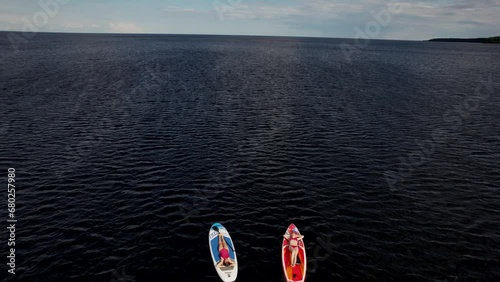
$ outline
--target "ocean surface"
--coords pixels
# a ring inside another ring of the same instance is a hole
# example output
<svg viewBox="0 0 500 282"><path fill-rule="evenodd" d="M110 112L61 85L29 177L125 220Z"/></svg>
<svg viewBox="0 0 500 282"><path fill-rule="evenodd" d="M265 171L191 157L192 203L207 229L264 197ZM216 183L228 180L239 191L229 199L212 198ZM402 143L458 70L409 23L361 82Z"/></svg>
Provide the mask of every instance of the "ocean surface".
<svg viewBox="0 0 500 282"><path fill-rule="evenodd" d="M12 46L8 33L0 33L0 159L2 180L7 187L7 168L16 169L16 274L13 281L220 281L209 258L208 231L214 221L225 225L234 240L239 264L238 281L282 281L281 238L290 222L296 224L305 237L308 259L307 281L500 281L500 45L397 41L354 42L346 39L222 36L37 34ZM0 280L13 277L7 273L7 205L4 201Z"/></svg>

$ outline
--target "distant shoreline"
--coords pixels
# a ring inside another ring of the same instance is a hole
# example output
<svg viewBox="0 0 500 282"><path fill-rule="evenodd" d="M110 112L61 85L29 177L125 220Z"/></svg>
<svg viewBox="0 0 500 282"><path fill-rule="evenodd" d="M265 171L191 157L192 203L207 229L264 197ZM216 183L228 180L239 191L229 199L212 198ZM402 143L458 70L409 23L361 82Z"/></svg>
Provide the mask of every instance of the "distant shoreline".
<svg viewBox="0 0 500 282"><path fill-rule="evenodd" d="M428 40L428 41L433 42L457 42L476 43L495 44L500 44L500 36L494 36L496 37L480 38L471 38L467 39L463 38L436 38Z"/></svg>

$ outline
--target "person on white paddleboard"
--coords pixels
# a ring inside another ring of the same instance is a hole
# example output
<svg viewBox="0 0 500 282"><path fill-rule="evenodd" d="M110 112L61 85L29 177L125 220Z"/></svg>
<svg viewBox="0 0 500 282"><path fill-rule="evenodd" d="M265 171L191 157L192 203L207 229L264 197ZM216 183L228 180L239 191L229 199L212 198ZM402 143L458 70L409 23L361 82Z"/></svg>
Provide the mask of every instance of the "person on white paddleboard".
<svg viewBox="0 0 500 282"><path fill-rule="evenodd" d="M295 266L297 262L298 248L298 242L304 238L304 236L300 235L300 237L298 232L294 230L290 236L286 234L282 236L289 241L290 261L291 262L290 266L294 267Z"/></svg>
<svg viewBox="0 0 500 282"><path fill-rule="evenodd" d="M218 248L220 259L220 260L217 265L217 267L221 267L225 266L227 267L236 265L235 264L235 263L231 258L230 259L228 246L222 234L219 233Z"/></svg>

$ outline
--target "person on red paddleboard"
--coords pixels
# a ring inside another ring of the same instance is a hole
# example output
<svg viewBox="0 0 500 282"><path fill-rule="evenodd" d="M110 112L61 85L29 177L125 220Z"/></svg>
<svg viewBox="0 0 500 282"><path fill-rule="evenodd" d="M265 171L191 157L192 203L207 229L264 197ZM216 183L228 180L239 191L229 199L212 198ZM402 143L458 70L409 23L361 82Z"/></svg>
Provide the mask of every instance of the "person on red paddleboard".
<svg viewBox="0 0 500 282"><path fill-rule="evenodd" d="M227 267L236 265L235 264L235 263L231 258L230 259L228 246L222 234L219 233L219 237L218 248L219 252L220 260L217 265L217 267L221 267L225 266Z"/></svg>
<svg viewBox="0 0 500 282"><path fill-rule="evenodd" d="M290 266L294 267L297 262L298 248L298 242L304 238L304 236L300 235L300 237L298 231L294 230L293 230L291 235L286 235L288 234L283 235L285 239L287 239L289 242L290 260L291 264Z"/></svg>

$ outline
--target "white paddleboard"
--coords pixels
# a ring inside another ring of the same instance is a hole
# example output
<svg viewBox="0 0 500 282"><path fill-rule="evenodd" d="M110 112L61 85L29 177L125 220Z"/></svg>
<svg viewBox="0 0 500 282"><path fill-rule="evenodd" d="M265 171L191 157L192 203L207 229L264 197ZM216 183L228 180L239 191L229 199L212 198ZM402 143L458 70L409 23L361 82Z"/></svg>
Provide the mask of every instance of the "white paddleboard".
<svg viewBox="0 0 500 282"><path fill-rule="evenodd" d="M235 251L234 244L228 232L224 226L219 223L214 223L211 227L209 231L209 241L210 253L212 258L213 264L220 278L225 282L234 282L236 279L238 271L238 264ZM223 235L223 239L224 239L228 247L229 255L231 260L235 262L235 266L225 266L223 265L219 267L216 265L220 262L219 249L219 233Z"/></svg>

